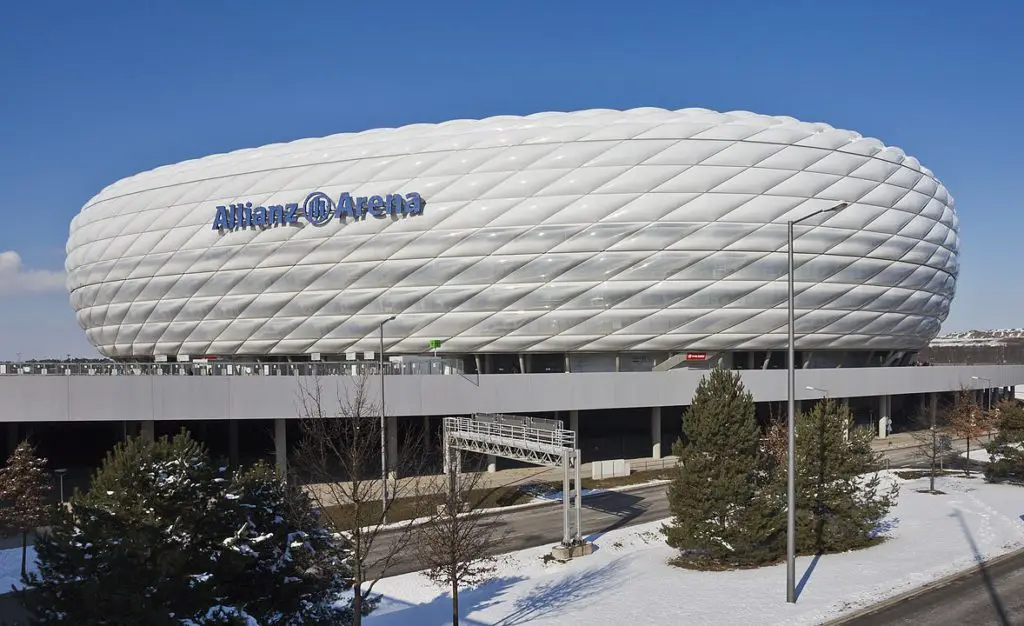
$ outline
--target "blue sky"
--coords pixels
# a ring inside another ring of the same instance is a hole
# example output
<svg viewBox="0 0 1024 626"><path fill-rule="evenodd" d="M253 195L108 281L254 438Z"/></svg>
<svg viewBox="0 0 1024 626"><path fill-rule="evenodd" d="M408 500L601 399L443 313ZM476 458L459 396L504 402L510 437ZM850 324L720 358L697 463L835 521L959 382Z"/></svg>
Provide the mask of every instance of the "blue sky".
<svg viewBox="0 0 1024 626"><path fill-rule="evenodd" d="M701 107L787 115L851 129L901 147L933 170L953 193L961 217L962 267L957 297L943 331L1024 326L1024 274L1018 271L1017 250L1024 220L1018 189L1024 170L1020 107L1024 97L1023 3L934 0L927 2L685 1L609 3L583 2L296 2L62 3L42 1L9 6L0 25L0 180L11 214L0 235L0 358L95 354L78 328L60 276L69 221L89 198L112 181L162 164L265 143L376 127L459 118L602 107Z"/></svg>

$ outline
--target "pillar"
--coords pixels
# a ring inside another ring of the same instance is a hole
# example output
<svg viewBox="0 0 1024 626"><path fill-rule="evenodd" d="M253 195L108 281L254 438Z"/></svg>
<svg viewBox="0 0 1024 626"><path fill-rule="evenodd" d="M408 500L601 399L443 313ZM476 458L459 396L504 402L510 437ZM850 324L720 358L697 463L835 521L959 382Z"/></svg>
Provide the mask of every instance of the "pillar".
<svg viewBox="0 0 1024 626"><path fill-rule="evenodd" d="M849 441L850 432L853 426L854 419L850 411L850 398L841 398L839 401L843 411L845 411L847 418L843 435L844 435L844 441Z"/></svg>
<svg viewBox="0 0 1024 626"><path fill-rule="evenodd" d="M569 430L575 431L577 434L577 447L579 444L579 414L578 410L569 410Z"/></svg>
<svg viewBox="0 0 1024 626"><path fill-rule="evenodd" d="M653 407L651 410L651 433L652 455L653 459L662 459L662 440L661 407Z"/></svg>
<svg viewBox="0 0 1024 626"><path fill-rule="evenodd" d="M423 423L424 443L423 441L424 448L424 452L429 454L432 450L433 446L433 438L434 434L431 429L430 416L423 416Z"/></svg>
<svg viewBox="0 0 1024 626"><path fill-rule="evenodd" d="M229 461L232 466L238 466L239 462L239 437L238 422L235 420L228 420Z"/></svg>
<svg viewBox="0 0 1024 626"><path fill-rule="evenodd" d="M888 430L887 425L890 418L891 401L891 397L887 395L879 397L878 437L883 439L888 437Z"/></svg>
<svg viewBox="0 0 1024 626"><path fill-rule="evenodd" d="M141 422L140 435L143 441L151 443L155 441L155 422L152 420L145 420Z"/></svg>
<svg viewBox="0 0 1024 626"><path fill-rule="evenodd" d="M398 453L398 419L394 417L387 417L386 422L387 462L389 479L393 479L397 478Z"/></svg>
<svg viewBox="0 0 1024 626"><path fill-rule="evenodd" d="M278 469L284 476L287 472L287 442L286 419L282 418L275 418L274 423L275 464Z"/></svg>
<svg viewBox="0 0 1024 626"><path fill-rule="evenodd" d="M929 406L928 411L929 424L936 424L938 416L938 393L927 393Z"/></svg>
<svg viewBox="0 0 1024 626"><path fill-rule="evenodd" d="M496 457L493 455L487 455L487 473L496 473Z"/></svg>

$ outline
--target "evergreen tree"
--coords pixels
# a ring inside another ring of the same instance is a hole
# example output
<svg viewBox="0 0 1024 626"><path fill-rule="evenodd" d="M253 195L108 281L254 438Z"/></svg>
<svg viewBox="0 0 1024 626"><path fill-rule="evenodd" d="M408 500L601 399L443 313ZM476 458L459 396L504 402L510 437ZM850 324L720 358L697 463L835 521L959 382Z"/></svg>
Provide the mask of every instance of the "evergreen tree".
<svg viewBox="0 0 1024 626"><path fill-rule="evenodd" d="M96 473L88 493L73 498L67 511L62 511L50 535L37 541L38 575L31 575L23 599L36 624L137 624L177 626L190 623L205 626L245 623L243 613L266 625L346 623L343 615L325 617L330 611L322 605L324 598L344 589L344 566L335 562L337 552L298 490L289 488L264 466L233 476L226 467L211 464L204 448L183 433L170 440L163 438L152 444L136 438L116 447Z"/></svg>
<svg viewBox="0 0 1024 626"><path fill-rule="evenodd" d="M827 397L808 411L797 416L796 431L797 550L802 553L822 553L842 551L869 545L873 541L879 525L894 504L898 493L898 485L885 486L879 473L883 467L880 455L871 449L872 432L870 428L854 428L844 435L852 420L848 408ZM785 470L777 474L777 486L785 482Z"/></svg>
<svg viewBox="0 0 1024 626"><path fill-rule="evenodd" d="M686 566L715 568L757 565L778 559L784 532L778 500L765 490L769 460L759 447L760 430L756 421L752 396L743 386L739 374L716 369L701 380L690 407L683 416L683 429L686 441L678 440L672 449L679 460L668 494L673 520L663 529L669 545L682 551L676 563Z"/></svg>
<svg viewBox="0 0 1024 626"><path fill-rule="evenodd" d="M7 460L6 466L0 469L0 500L3 504L3 508L0 512L0 525L6 534L20 534L22 541L21 576L26 577L27 542L29 533L49 523L53 513L53 508L48 499L51 487L50 479L45 470L46 460L36 457L34 447L27 441L22 441Z"/></svg>
<svg viewBox="0 0 1024 626"><path fill-rule="evenodd" d="M260 463L250 469L236 474L228 496L236 503L231 509L231 528L237 529L223 544L229 549L219 560L217 575L219 595L231 599L233 605L241 607L265 626L296 624L315 626L345 623L351 619L347 609L340 612L331 606L351 584L347 566L339 556L345 553L346 542L326 529L310 499L300 487L286 484L271 466Z"/></svg>
<svg viewBox="0 0 1024 626"><path fill-rule="evenodd" d="M992 412L998 424L998 435L985 447L991 458L985 469L986 479L993 482L1012 481L1024 484L1024 408L1014 401L1001 401Z"/></svg>

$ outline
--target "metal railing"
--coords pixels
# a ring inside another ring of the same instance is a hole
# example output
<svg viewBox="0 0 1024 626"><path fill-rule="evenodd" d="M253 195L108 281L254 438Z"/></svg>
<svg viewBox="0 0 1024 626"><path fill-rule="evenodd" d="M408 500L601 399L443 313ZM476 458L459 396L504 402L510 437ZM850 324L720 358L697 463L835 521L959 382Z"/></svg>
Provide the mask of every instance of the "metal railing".
<svg viewBox="0 0 1024 626"><path fill-rule="evenodd" d="M197 362L175 363L61 362L0 363L0 376L154 376L355 376L378 375L380 363L371 361L276 363L212 361L207 363ZM404 362L384 362L384 370L386 375L459 375L464 373L464 365L460 359L430 358Z"/></svg>
<svg viewBox="0 0 1024 626"><path fill-rule="evenodd" d="M576 449L576 431L531 426L528 422L524 425L494 421L485 421L464 417L444 417L444 426L448 433L455 437L462 438L468 437L473 439L493 441L502 440L513 440L519 444L534 444L552 449Z"/></svg>

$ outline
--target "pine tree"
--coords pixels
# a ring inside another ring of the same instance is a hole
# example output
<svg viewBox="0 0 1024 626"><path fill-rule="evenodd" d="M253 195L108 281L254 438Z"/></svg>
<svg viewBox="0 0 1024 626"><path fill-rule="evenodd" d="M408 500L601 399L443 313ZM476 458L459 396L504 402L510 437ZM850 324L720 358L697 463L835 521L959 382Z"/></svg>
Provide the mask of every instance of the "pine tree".
<svg viewBox="0 0 1024 626"><path fill-rule="evenodd" d="M341 558L347 546L343 538L336 537L325 528L310 499L300 487L286 483L273 467L260 463L250 469L235 474L228 496L235 504L231 510L230 528L238 529L223 542L227 550L219 559L219 568L216 573L219 595L231 599L233 605L239 606L265 626L296 624L315 626L347 623L351 618L348 609L334 609L333 604L342 593L352 586L346 565Z"/></svg>
<svg viewBox="0 0 1024 626"><path fill-rule="evenodd" d="M53 508L48 499L51 487L50 480L45 470L46 460L36 457L34 447L27 441L22 441L15 449L0 472L0 500L3 504L3 508L0 512L0 524L6 534L21 534L22 542L21 577L26 577L27 542L29 533L49 523L53 513Z"/></svg>
<svg viewBox="0 0 1024 626"><path fill-rule="evenodd" d="M687 441L677 441L672 450L680 458L668 495L673 520L664 530L669 545L682 551L676 563L685 566L715 568L757 565L777 559L780 552L784 526L781 522L781 508L765 489L769 460L759 447L760 430L755 418L753 397L744 388L739 374L716 369L701 380L690 407L683 416L683 430Z"/></svg>
<svg viewBox="0 0 1024 626"><path fill-rule="evenodd" d="M824 399L809 411L797 415L796 432L797 550L802 553L823 553L840 551L871 545L878 527L895 502L898 492L898 484L886 487L879 473L883 467L880 456L871 449L872 432L870 428L855 428L844 434L852 421L848 408L831 399ZM785 479L785 471L778 473L776 484L780 485Z"/></svg>
<svg viewBox="0 0 1024 626"><path fill-rule="evenodd" d="M300 491L288 487L264 466L233 476L227 467L210 463L205 448L184 434L148 443L136 438L116 447L96 473L89 491L72 499L68 510L62 511L50 535L37 541L38 574L30 576L24 599L36 625L114 623L177 626L188 622L204 626L238 623L243 612L266 625L347 623L343 615L333 615L323 601L344 589L344 563L338 563L333 538L327 535Z"/></svg>
<svg viewBox="0 0 1024 626"><path fill-rule="evenodd" d="M1003 482L1008 481L1024 483L1024 408L1015 401L1001 401L992 412L998 424L998 433L995 438L986 448L991 458L985 469L986 479L992 482Z"/></svg>

